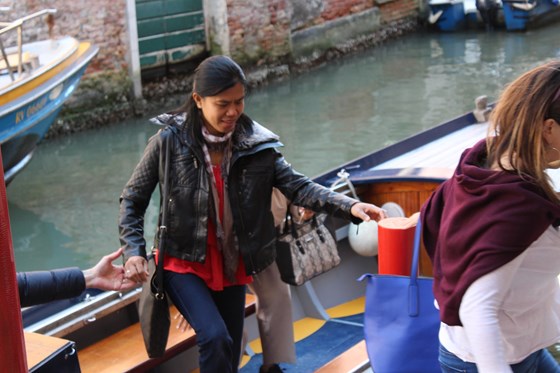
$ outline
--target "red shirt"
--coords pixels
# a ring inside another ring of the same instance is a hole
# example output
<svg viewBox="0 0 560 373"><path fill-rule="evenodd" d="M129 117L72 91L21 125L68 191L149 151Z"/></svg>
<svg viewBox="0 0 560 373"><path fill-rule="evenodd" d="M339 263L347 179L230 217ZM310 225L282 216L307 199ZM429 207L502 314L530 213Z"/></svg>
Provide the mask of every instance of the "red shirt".
<svg viewBox="0 0 560 373"><path fill-rule="evenodd" d="M245 267L240 254L235 282L231 282L224 276L222 252L219 252L216 231L216 227L212 219L208 219L208 233L206 259L204 263L193 262L170 256L166 256L164 260L164 269L177 273L192 273L204 280L208 287L215 291L221 291L225 286L240 285L244 285L252 282L252 277L245 274ZM223 180L221 174L220 166L212 166L218 192L220 215L221 220L223 217Z"/></svg>

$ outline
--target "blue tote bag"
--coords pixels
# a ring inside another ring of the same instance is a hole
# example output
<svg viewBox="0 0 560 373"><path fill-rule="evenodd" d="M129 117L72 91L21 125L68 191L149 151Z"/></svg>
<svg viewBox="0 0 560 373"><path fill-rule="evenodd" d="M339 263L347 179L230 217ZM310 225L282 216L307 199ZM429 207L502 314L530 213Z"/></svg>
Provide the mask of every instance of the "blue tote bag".
<svg viewBox="0 0 560 373"><path fill-rule="evenodd" d="M364 324L366 346L371 365L375 373L428 373L441 372L438 360L438 353L439 345L438 334L440 321L439 316L439 311L435 308L432 288L433 278L418 277L418 269L420 250L421 224L419 219L415 230L413 254L410 276L366 274L360 277L359 281L368 280L366 290Z"/></svg>

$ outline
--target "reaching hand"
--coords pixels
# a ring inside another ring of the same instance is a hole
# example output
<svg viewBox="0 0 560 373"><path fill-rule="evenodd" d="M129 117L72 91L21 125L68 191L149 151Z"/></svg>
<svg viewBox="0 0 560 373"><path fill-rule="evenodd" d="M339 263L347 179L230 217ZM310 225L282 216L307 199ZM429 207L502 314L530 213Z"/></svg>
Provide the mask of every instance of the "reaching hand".
<svg viewBox="0 0 560 373"><path fill-rule="evenodd" d="M387 218L387 214L386 211L372 204L359 202L352 206L351 210L351 214L356 217L361 219L366 222L372 219L378 221Z"/></svg>
<svg viewBox="0 0 560 373"><path fill-rule="evenodd" d="M86 283L86 288L96 288L104 290L113 290L117 291L130 289L136 286L137 284L126 279L124 275L124 269L122 265L113 265L112 262L121 256L123 249L121 248L105 256L92 268L84 270L83 272Z"/></svg>

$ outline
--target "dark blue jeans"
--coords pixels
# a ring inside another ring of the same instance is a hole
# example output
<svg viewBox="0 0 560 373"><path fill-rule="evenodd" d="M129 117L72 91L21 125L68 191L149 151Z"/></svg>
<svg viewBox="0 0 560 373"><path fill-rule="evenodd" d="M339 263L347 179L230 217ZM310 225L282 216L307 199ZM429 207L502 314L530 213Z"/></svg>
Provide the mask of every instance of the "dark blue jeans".
<svg viewBox="0 0 560 373"><path fill-rule="evenodd" d="M236 373L238 369L242 339L244 318L245 286L233 286L227 287L222 291L211 291L202 280L194 274L181 274L165 271L165 285L166 291L177 308L193 328L196 333L196 338L199 351L199 364L201 373Z"/></svg>
<svg viewBox="0 0 560 373"><path fill-rule="evenodd" d="M510 366L514 373L560 373L560 367L547 349L542 349L533 353L519 363L511 365ZM466 373L476 373L478 372L476 364L463 361L455 355L440 345L439 354L439 361L442 372L447 373L455 373L459 372Z"/></svg>

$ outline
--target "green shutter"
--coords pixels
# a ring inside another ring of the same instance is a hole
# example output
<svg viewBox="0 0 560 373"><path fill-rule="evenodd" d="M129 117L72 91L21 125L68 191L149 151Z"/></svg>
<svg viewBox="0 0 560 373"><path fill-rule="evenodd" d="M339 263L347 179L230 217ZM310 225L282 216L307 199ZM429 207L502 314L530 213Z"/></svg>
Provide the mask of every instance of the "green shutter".
<svg viewBox="0 0 560 373"><path fill-rule="evenodd" d="M137 23L139 43L140 63L142 68L146 68L158 66L173 62L180 62L182 56L186 59L192 55L192 48L198 50L205 45L204 17L202 4L202 0L136 0Z"/></svg>

